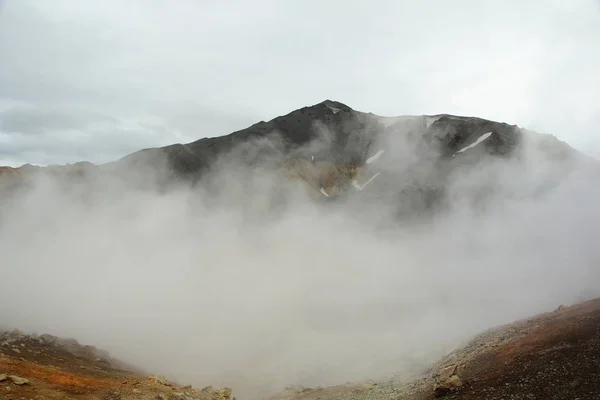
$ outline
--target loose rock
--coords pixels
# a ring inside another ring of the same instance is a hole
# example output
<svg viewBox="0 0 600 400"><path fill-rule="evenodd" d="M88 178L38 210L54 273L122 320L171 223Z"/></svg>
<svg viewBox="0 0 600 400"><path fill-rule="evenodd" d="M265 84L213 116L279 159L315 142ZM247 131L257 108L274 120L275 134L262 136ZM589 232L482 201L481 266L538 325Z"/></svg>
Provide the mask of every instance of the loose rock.
<svg viewBox="0 0 600 400"><path fill-rule="evenodd" d="M439 374L439 376L440 380L444 381L455 375L458 367L458 365L454 364L456 365L451 365L443 369Z"/></svg>
<svg viewBox="0 0 600 400"><path fill-rule="evenodd" d="M434 393L435 397L442 397L463 386L463 382L458 375L452 375L442 383L434 387Z"/></svg>
<svg viewBox="0 0 600 400"><path fill-rule="evenodd" d="M171 386L171 384L164 376L160 375L153 375L148 378L151 382L161 384L167 386Z"/></svg>
<svg viewBox="0 0 600 400"><path fill-rule="evenodd" d="M216 400L229 400L231 399L232 389L230 388L224 387L226 388L215 389L211 386L207 386L200 391L204 393L210 394L213 399Z"/></svg>
<svg viewBox="0 0 600 400"><path fill-rule="evenodd" d="M13 375L8 376L8 378L16 385L20 385L18 386L29 384L29 380L24 378Z"/></svg>

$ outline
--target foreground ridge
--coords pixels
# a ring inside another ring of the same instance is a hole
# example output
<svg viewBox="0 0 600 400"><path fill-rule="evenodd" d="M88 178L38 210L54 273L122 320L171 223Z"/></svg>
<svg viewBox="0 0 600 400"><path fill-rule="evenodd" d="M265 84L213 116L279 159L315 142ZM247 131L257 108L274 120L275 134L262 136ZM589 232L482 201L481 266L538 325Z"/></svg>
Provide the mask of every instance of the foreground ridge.
<svg viewBox="0 0 600 400"><path fill-rule="evenodd" d="M456 350L431 367L422 378L408 383L399 381L370 382L318 389L292 389L271 399L301 400L366 399L391 399L422 400L438 398L467 400L486 399L494 400L505 399L600 399L600 381L597 376L600 371L600 298L568 307L560 306L554 311L492 329L477 336L465 346Z"/></svg>
<svg viewBox="0 0 600 400"><path fill-rule="evenodd" d="M523 399L562 398L597 399L600 395L600 381L597 377L600 370L600 298L568 307L560 306L554 311L495 328L477 336L465 346L456 350L431 367L421 378L411 382L392 381L380 382L373 381L323 388L290 387L270 400L392 399L499 399L506 398ZM47 335L27 335L17 330L0 334L0 379L3 383L0 393L1 399L40 398L63 399L186 399L229 400L233 392L228 388L218 389L208 386L203 389L196 389L171 382L159 375L150 375L112 359L107 353L90 346L83 346L71 339L66 340Z"/></svg>

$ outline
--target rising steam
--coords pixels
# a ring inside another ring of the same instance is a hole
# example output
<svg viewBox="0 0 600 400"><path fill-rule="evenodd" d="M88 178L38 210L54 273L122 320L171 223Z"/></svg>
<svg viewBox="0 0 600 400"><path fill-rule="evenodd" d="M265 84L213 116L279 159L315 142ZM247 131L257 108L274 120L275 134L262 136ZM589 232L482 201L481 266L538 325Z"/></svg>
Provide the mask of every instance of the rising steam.
<svg viewBox="0 0 600 400"><path fill-rule="evenodd" d="M600 227L600 185L586 166L574 166L568 175L536 146L526 143L525 157L511 161L487 161L484 166L450 175L446 211L418 224L388 223L396 204L389 200L327 202L325 206L311 199L302 187L290 183L283 201L273 202L282 192L281 176L273 172L250 173L229 158L204 188L176 187L168 191L128 189L117 177L99 176L65 190L55 179L39 177L32 187L0 205L0 313L3 325L70 337L107 349L112 355L183 383L231 386L240 398L259 398L291 384L314 386L395 375L409 376L479 331L498 324L599 295ZM490 188L492 194L486 208L474 210L471 195L476 188ZM414 154L405 141L386 148L386 154ZM407 157L399 157L394 168L402 168Z"/></svg>

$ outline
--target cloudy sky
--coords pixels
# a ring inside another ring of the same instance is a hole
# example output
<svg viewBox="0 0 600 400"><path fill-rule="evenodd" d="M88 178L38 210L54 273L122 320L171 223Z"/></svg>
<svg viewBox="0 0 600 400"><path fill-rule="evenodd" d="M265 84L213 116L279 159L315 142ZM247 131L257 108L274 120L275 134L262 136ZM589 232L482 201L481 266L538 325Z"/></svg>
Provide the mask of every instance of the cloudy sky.
<svg viewBox="0 0 600 400"><path fill-rule="evenodd" d="M219 1L197 0L0 0L0 165L64 163L85 160L105 163L142 148L224 134L326 99L338 100L356 109L386 115L449 113L478 116L503 121L554 135L597 157L600 152L600 0L457 0L453 1L373 0L241 0Z"/></svg>

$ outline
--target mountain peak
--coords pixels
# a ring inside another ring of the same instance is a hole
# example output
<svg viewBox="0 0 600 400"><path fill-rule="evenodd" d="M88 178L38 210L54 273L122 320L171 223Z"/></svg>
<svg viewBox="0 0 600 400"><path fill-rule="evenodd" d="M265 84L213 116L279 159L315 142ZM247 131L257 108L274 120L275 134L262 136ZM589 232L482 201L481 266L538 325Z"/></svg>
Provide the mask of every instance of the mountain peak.
<svg viewBox="0 0 600 400"><path fill-rule="evenodd" d="M406 182L413 181L412 171L439 170L438 176L444 176L465 164L476 164L488 155L508 158L519 153L523 136L531 136L517 126L473 117L461 117L444 114L413 116L385 117L354 110L344 103L328 98L319 103L301 108L267 121L262 121L225 136L203 138L187 144L178 144L136 152L99 169L116 168L117 174L134 174L141 169L161 170L161 181L168 185L171 181L188 180L195 182L219 165L218 161L228 157L245 165L256 165L269 160L278 160L274 165L281 165L280 161L292 159L308 161L313 165L328 165L343 169L367 168L371 170L384 169L394 173L377 173L377 180L370 187L386 182L390 188L398 186L398 176L404 176ZM558 161L578 158L575 151L568 146L559 146L551 140L543 146L545 155L559 154L551 157ZM77 164L64 169L50 168L53 172L68 172L72 175L84 175L95 168L87 164ZM14 177L16 170L0 170L1 175ZM355 188L361 185L350 181ZM24 167L17 170L24 173Z"/></svg>

